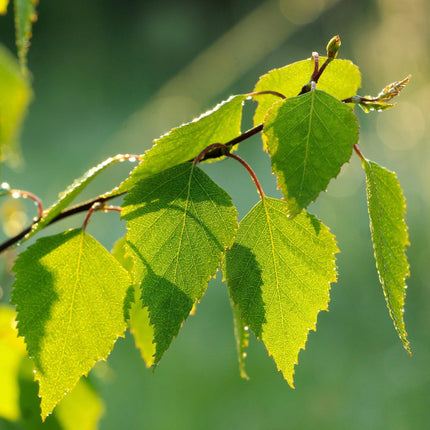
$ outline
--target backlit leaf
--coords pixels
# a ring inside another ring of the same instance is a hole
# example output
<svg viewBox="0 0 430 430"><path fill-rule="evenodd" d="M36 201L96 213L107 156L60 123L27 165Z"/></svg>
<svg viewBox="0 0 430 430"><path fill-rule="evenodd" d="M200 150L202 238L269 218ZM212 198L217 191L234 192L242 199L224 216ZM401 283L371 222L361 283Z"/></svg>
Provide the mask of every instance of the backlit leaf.
<svg viewBox="0 0 430 430"><path fill-rule="evenodd" d="M26 58L30 44L30 40L32 36L32 24L37 20L36 9L37 0L14 0L15 12L16 41L18 51L18 56L24 71L28 60Z"/></svg>
<svg viewBox="0 0 430 430"><path fill-rule="evenodd" d="M215 275L225 249L232 243L237 227L237 214L229 196L210 179L203 171L189 163L185 163L139 181L125 198L122 215L123 219L127 220L127 251L134 257L134 279L141 284L143 305L148 308L151 323L154 328L154 338L156 345L155 364L157 364L193 308L194 304L200 300L206 289L210 277Z"/></svg>
<svg viewBox="0 0 430 430"><path fill-rule="evenodd" d="M410 353L409 345L403 317L406 292L405 278L409 276L409 265L405 254L406 248L409 243L407 229L404 216L406 209L405 200L398 179L394 173L369 160L363 159L362 164L366 174L366 187L371 233L377 268L391 318L406 350Z"/></svg>
<svg viewBox="0 0 430 430"><path fill-rule="evenodd" d="M12 164L17 164L20 159L20 154L18 144L18 139L21 125L32 97L32 93L30 84L27 78L23 76L16 60L4 47L0 46L0 150L0 160L6 160Z"/></svg>
<svg viewBox="0 0 430 430"><path fill-rule="evenodd" d="M299 96L280 101L271 108L265 119L263 132L267 139L267 146L271 159L273 172L278 176L278 183L288 204L288 211L291 216L295 216L310 203L315 200L320 192L325 190L330 180L338 175L342 165L350 159L353 146L358 140L358 122L350 107L324 92L316 90Z"/></svg>
<svg viewBox="0 0 430 430"><path fill-rule="evenodd" d="M257 204L240 223L235 241L231 249L227 250L223 269L232 300L238 307L242 321L262 340L289 384L293 386L294 365L298 362L299 349L304 349L309 330L316 330L317 314L322 310L328 310L330 283L336 281L335 254L338 250L333 236L325 226L312 215L303 212L292 220L286 217L286 202L266 197Z"/></svg>
<svg viewBox="0 0 430 430"><path fill-rule="evenodd" d="M80 229L75 229L50 237L41 238L18 257L14 267L16 275L12 299L17 306L19 335L25 338L28 352L34 363L35 369L35 377L39 382L39 394L42 398L41 407L43 420L49 414L66 393L73 389L81 376L87 374L97 360L106 359L118 337L123 335L126 325L124 316L127 291L131 285L130 277L113 256L94 239Z"/></svg>
<svg viewBox="0 0 430 430"><path fill-rule="evenodd" d="M114 157L110 157L101 163L87 171L81 178L77 179L64 191L59 196L59 200L52 205L51 207L44 211L43 217L35 224L32 229L27 235L24 240L28 239L45 227L57 216L59 215L61 211L67 208L73 201L93 180L97 176L109 167L124 158L121 154ZM118 194L117 189L108 194L114 195Z"/></svg>
<svg viewBox="0 0 430 430"><path fill-rule="evenodd" d="M242 105L246 97L245 95L236 95L222 102L209 111L197 118L172 130L154 141L154 145L145 154L141 163L133 172L130 178L121 184L120 191L126 191L140 179L180 164L197 157L206 147L214 143L226 143L240 134L242 113Z"/></svg>
<svg viewBox="0 0 430 430"><path fill-rule="evenodd" d="M293 97L298 95L304 85L308 83L314 70L314 62L311 58L291 64L279 69L275 69L260 77L254 89L255 92L268 90L277 91L288 97ZM340 100L350 97L356 94L358 89L361 85L361 76L358 67L348 60L335 59L329 65L323 73L318 81L317 88L330 94L334 97ZM258 104L254 118L254 125L262 123L267 111L279 98L272 95L260 95L255 97ZM319 61L321 65L325 61L326 57L320 57Z"/></svg>

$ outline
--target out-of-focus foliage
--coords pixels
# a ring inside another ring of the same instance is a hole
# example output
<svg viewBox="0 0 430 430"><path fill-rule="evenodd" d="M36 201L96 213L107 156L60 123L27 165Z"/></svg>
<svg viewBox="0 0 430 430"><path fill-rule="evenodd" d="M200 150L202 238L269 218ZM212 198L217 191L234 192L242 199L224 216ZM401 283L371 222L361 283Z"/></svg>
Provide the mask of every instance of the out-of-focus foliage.
<svg viewBox="0 0 430 430"><path fill-rule="evenodd" d="M32 92L28 79L24 77L16 60L3 46L0 46L0 150L0 159L7 160L11 163L16 164L20 157L20 153L18 145L18 138L22 122L25 115L32 96Z"/></svg>

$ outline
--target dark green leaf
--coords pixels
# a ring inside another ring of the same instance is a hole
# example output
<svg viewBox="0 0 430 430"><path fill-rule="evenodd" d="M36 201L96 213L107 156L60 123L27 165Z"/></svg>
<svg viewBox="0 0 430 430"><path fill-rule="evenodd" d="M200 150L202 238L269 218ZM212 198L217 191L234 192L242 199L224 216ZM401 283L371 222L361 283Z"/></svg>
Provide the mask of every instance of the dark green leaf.
<svg viewBox="0 0 430 430"><path fill-rule="evenodd" d="M343 163L347 162L351 156L353 146L358 140L358 125L357 120L350 107L324 92L317 90L299 96L290 98L277 103L269 111L265 119L263 132L267 139L267 147L271 158L273 171L278 177L278 183L288 203L288 213L292 216L296 215L317 197L320 192L325 190L330 180L337 176Z"/></svg>
<svg viewBox="0 0 430 430"><path fill-rule="evenodd" d="M148 310L142 303L140 285L135 284L133 290L134 296L134 300L130 307L129 314L129 323L130 331L134 336L136 347L139 348L142 357L147 367L149 367L154 363L155 345L153 342L154 338L154 330L152 325L150 325ZM126 254L125 246L126 244L126 236L117 241L112 252L115 257L128 272L133 279L134 274L133 267L133 261L132 257Z"/></svg>

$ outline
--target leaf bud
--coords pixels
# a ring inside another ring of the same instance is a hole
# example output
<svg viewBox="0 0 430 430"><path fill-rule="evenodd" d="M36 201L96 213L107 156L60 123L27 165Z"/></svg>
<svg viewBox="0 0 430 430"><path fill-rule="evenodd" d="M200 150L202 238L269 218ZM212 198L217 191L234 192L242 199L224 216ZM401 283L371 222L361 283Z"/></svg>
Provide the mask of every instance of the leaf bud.
<svg viewBox="0 0 430 430"><path fill-rule="evenodd" d="M339 50L341 43L340 36L338 35L332 38L328 43L326 48L327 52L327 57L333 59L335 59Z"/></svg>

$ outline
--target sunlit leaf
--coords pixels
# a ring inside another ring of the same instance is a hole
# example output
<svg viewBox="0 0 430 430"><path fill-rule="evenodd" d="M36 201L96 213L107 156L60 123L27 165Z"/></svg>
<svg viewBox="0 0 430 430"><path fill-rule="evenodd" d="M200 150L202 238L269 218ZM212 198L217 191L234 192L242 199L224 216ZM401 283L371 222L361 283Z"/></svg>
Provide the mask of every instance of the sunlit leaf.
<svg viewBox="0 0 430 430"><path fill-rule="evenodd" d="M189 163L185 163L139 181L125 198L122 217L127 221L127 251L134 257L134 279L141 284L143 305L148 308L151 323L154 328L154 338L156 345L155 364L157 364L193 308L194 304L201 299L206 289L210 277L215 275L225 249L232 243L237 227L236 211L229 196L210 179L203 171Z"/></svg>
<svg viewBox="0 0 430 430"><path fill-rule="evenodd" d="M254 89L255 92L270 90L279 92L288 97L293 97L298 95L304 85L308 83L314 70L314 62L311 58L291 64L279 69L275 69L260 77L260 78ZM317 88L330 94L334 97L340 100L350 97L356 94L358 89L361 85L361 76L358 67L348 60L335 59L328 66L321 76L318 82ZM272 95L261 95L255 97L258 104L254 118L254 125L261 124L268 110L279 98ZM319 57L320 65L325 61L325 57Z"/></svg>
<svg viewBox="0 0 430 430"><path fill-rule="evenodd" d="M153 147L146 152L140 165L136 167L130 178L121 185L120 190L125 191L140 179L185 162L197 157L206 147L214 143L226 143L240 134L242 113L242 104L247 96L237 94L222 102L209 111L190 122L173 129L166 134L155 140Z"/></svg>
<svg viewBox="0 0 430 430"><path fill-rule="evenodd" d="M305 348L309 330L316 330L317 315L322 310L328 310L330 283L336 281L335 254L338 250L333 236L325 226L312 215L303 212L292 220L286 217L286 202L266 197L254 207L240 223L236 238L232 248L227 251L223 269L232 300L239 309L241 319L265 345L269 353L274 359L278 368L291 386L293 386L294 365L297 364L299 351Z"/></svg>
<svg viewBox="0 0 430 430"><path fill-rule="evenodd" d="M267 146L271 159L273 172L278 176L278 184L281 189L288 204L288 211L291 216L295 216L318 196L320 192L325 190L330 180L339 174L341 166L351 158L353 145L358 142L358 122L350 107L324 92L316 90L299 96L290 98L277 103L271 108L264 122L264 134L267 139Z"/></svg>
<svg viewBox="0 0 430 430"><path fill-rule="evenodd" d="M366 174L366 187L371 233L377 267L390 315L400 338L406 350L410 352L403 316L406 293L405 279L409 276L409 265L405 254L406 248L409 243L407 229L404 216L406 209L405 200L398 179L394 173L369 160L363 159L362 164Z"/></svg>
<svg viewBox="0 0 430 430"><path fill-rule="evenodd" d="M114 157L110 157L98 165L87 171L83 176L78 179L64 191L59 196L59 200L44 212L43 217L34 225L32 229L27 235L24 240L28 239L45 227L57 216L59 215L61 211L67 208L74 200L93 180L97 176L109 167L124 158L121 154ZM118 194L117 190L113 190L112 195Z"/></svg>
<svg viewBox="0 0 430 430"><path fill-rule="evenodd" d="M94 239L80 229L75 229L50 237L41 238L18 257L14 267L16 275L12 299L17 306L19 335L25 338L28 352L34 363L35 369L35 377L39 382L39 394L42 398L41 407L43 420L49 414L66 393L73 389L80 377L88 372L98 359L106 359L118 337L123 335L126 325L124 314L127 292L131 284L130 277L113 256Z"/></svg>
<svg viewBox="0 0 430 430"><path fill-rule="evenodd" d="M5 48L0 45L0 149L0 160L6 160L12 164L17 164L20 159L20 153L18 144L18 140L22 122L27 112L28 106L32 98L32 93L30 84L27 78L23 76L16 60Z"/></svg>

